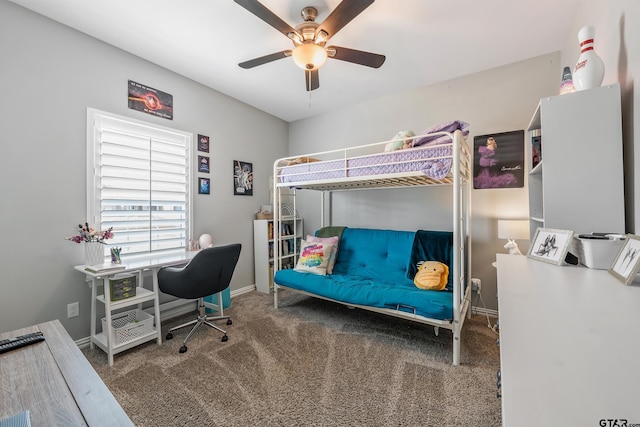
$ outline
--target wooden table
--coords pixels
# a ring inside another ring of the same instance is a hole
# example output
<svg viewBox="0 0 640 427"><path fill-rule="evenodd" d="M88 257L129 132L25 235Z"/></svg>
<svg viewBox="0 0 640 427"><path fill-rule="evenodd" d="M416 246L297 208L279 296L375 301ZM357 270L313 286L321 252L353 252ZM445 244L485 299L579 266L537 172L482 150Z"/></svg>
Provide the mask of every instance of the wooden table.
<svg viewBox="0 0 640 427"><path fill-rule="evenodd" d="M41 342L0 354L0 420L27 410L30 411L31 427L44 426L130 426L134 425L58 320L55 320L11 332L0 334L0 340L39 331L43 333L45 340Z"/></svg>

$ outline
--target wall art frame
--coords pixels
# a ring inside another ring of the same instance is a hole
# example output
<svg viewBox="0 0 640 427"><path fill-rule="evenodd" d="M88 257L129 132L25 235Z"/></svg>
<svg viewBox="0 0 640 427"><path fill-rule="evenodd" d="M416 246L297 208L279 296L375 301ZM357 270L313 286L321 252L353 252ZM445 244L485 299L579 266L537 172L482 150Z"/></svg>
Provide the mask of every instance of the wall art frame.
<svg viewBox="0 0 640 427"><path fill-rule="evenodd" d="M520 188L524 187L525 156L524 151L524 130L513 131L476 136L474 138L474 189Z"/></svg>
<svg viewBox="0 0 640 427"><path fill-rule="evenodd" d="M563 265L564 261L573 238L573 230L565 230L545 228L537 228L528 253L528 257L534 259L558 265Z"/></svg>
<svg viewBox="0 0 640 427"><path fill-rule="evenodd" d="M198 180L198 194L203 194L207 195L210 194L210 178L199 177Z"/></svg>
<svg viewBox="0 0 640 427"><path fill-rule="evenodd" d="M233 178L234 186L234 195L253 196L253 167L252 163L234 160L233 170L234 172Z"/></svg>
<svg viewBox="0 0 640 427"><path fill-rule="evenodd" d="M614 259L608 271L611 274L617 278L626 285L629 285L634 279L640 270L640 236L631 234L627 234L623 245Z"/></svg>

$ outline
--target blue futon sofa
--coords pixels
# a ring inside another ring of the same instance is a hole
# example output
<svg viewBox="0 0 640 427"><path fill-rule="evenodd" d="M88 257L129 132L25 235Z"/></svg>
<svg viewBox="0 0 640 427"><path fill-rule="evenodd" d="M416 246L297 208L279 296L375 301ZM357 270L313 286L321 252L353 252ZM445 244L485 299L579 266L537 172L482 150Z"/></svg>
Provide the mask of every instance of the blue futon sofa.
<svg viewBox="0 0 640 427"><path fill-rule="evenodd" d="M274 280L277 285L305 292L347 304L390 309L418 315L431 319L449 321L453 320L453 298L451 273L446 289L442 291L422 290L413 284L417 261L434 260L447 264L452 273L452 233L441 231L420 231L416 232L354 228L345 228L341 236L335 265L332 274L323 276L291 269L277 271Z"/></svg>

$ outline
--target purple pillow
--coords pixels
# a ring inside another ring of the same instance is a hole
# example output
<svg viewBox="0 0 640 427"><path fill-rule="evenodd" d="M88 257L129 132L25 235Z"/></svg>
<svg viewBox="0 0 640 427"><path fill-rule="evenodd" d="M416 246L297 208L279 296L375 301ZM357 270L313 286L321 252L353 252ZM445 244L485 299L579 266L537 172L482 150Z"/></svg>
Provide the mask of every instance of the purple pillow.
<svg viewBox="0 0 640 427"><path fill-rule="evenodd" d="M458 120L453 120L455 121L441 123L433 126L425 130L420 134L429 134L437 132L453 132L456 130L461 130L469 126L469 124ZM416 138L413 142L413 148L433 141L440 138L446 138L447 142L451 139L447 136L439 135L434 135L432 136L425 136L420 138ZM467 129L465 136L469 133ZM441 142L440 140L437 142Z"/></svg>

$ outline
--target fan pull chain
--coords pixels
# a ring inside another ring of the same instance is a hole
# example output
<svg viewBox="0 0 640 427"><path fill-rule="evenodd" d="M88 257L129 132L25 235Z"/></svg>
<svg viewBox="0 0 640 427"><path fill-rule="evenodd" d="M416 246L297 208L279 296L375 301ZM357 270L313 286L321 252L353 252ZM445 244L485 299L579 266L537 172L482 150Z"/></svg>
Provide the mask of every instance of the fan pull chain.
<svg viewBox="0 0 640 427"><path fill-rule="evenodd" d="M308 82L307 87L310 88L311 88L311 73L305 73L307 78L308 78ZM311 109L311 97L312 91L310 90L308 91L309 95L309 101L308 108Z"/></svg>

